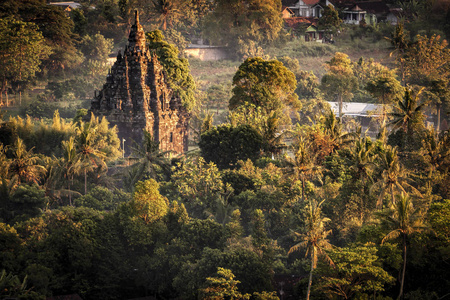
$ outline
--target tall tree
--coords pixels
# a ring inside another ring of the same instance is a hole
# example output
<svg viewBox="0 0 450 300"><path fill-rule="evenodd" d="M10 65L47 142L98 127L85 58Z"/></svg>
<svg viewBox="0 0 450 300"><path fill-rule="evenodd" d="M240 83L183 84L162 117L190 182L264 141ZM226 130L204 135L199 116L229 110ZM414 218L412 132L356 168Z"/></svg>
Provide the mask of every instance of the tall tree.
<svg viewBox="0 0 450 300"><path fill-rule="evenodd" d="M169 204L167 198L163 197L159 192L159 185L154 179L150 179L145 181L141 181L136 184L131 204L135 212L139 217L143 219L145 223L152 223L166 215L168 211Z"/></svg>
<svg viewBox="0 0 450 300"><path fill-rule="evenodd" d="M78 174L81 166L79 162L79 158L77 154L75 141L75 137L71 137L68 141L63 141L62 144L63 156L62 163L61 168L62 166L62 173L65 180L67 180L67 185L69 197L69 205L72 205L72 197L71 186L73 183L74 174Z"/></svg>
<svg viewBox="0 0 450 300"><path fill-rule="evenodd" d="M207 38L217 45L227 45L230 49L230 53L234 53L239 57L250 57L262 54L261 46L276 40L281 32L283 24L281 13L281 0L217 0L215 8L207 15L204 26L204 33Z"/></svg>
<svg viewBox="0 0 450 300"><path fill-rule="evenodd" d="M98 146L95 142L95 137L97 128L92 120L90 122L84 123L82 122L76 131L77 133L75 141L76 145L76 149L78 158L81 165L81 169L84 175L84 194L87 195L87 173L97 168L106 168L105 160L106 156L105 152L101 151Z"/></svg>
<svg viewBox="0 0 450 300"><path fill-rule="evenodd" d="M418 35L416 36L417 41L410 44L404 56L405 58L405 72L407 76L407 82L413 84L422 84L427 82L429 78L443 78L448 80L450 75L450 50L448 47L448 43L446 40L442 40L439 35L434 35L430 37Z"/></svg>
<svg viewBox="0 0 450 300"><path fill-rule="evenodd" d="M417 41L410 45L404 55L405 65L405 70L407 82L411 84L416 84L425 87L428 96L436 110L438 121L437 127L439 131L441 109L443 104L448 105L450 102L449 88L450 74L450 51L447 41L442 39L439 35L434 35L430 37L417 35Z"/></svg>
<svg viewBox="0 0 450 300"><path fill-rule="evenodd" d="M410 42L409 32L405 30L403 22L399 22L396 26L394 31L389 39L394 49L390 54L391 56L395 56L397 63L400 67L399 70L402 84L406 83L405 82L405 54L409 46Z"/></svg>
<svg viewBox="0 0 450 300"><path fill-rule="evenodd" d="M296 179L300 179L302 186L302 202L305 202L306 181L312 179L316 175L321 174L321 167L316 163L316 159L317 153L314 153L310 142L302 137L301 137L297 144L297 148L294 159L288 159L288 165L290 170L294 175Z"/></svg>
<svg viewBox="0 0 450 300"><path fill-rule="evenodd" d="M174 91L182 100L183 105L190 112L196 104L195 91L196 88L194 80L191 74L190 75L189 63L187 59L178 57L179 51L174 45L168 43L165 39L161 31L158 30L149 32L146 35L149 49L154 50L166 73L169 83Z"/></svg>
<svg viewBox="0 0 450 300"><path fill-rule="evenodd" d="M129 172L130 180L129 184L133 186L139 181L143 180L145 178L150 178L158 180L166 180L170 174L170 161L168 157L171 151L161 151L159 148L159 143L155 141L150 133L144 130L144 137L141 145L136 144L132 149L132 155L139 160L131 166L125 170Z"/></svg>
<svg viewBox="0 0 450 300"><path fill-rule="evenodd" d="M21 82L26 81L34 76L36 72L40 71L40 65L42 60L48 57L49 50L45 43L44 39L41 32L39 32L38 26L32 23L23 22L10 17L11 18L0 19L0 60L2 63L0 70L0 78L1 82L0 91L0 103L4 103L2 96L11 81Z"/></svg>
<svg viewBox="0 0 450 300"><path fill-rule="evenodd" d="M402 299L404 284L406 270L407 248L407 238L411 235L422 231L429 230L425 223L425 217L424 212L413 207L413 204L408 194L401 194L396 196L397 200L391 208L379 214L380 219L389 231L383 239L382 242L400 237L402 241L403 259L403 263L400 282L400 289L398 299Z"/></svg>
<svg viewBox="0 0 450 300"><path fill-rule="evenodd" d="M72 31L74 25L71 18L67 17L65 12L59 7L52 5L48 5L46 1L34 0L3 0L0 9L0 17L7 17L12 16L25 22L31 22L37 25L44 38L46 39L46 43L51 47L52 52L48 58L44 62L44 67L53 71L75 66L82 62L82 57L75 47L77 36Z"/></svg>
<svg viewBox="0 0 450 300"><path fill-rule="evenodd" d="M318 290L323 292L327 296L335 295L342 299L353 299L358 294L363 293L372 294L383 292L385 284L391 284L396 281L391 275L382 268L380 257L377 254L377 247L366 245L365 246L349 247L333 249L329 254L335 264L335 268L329 268L329 266L319 264L317 271L320 277L317 287Z"/></svg>
<svg viewBox="0 0 450 300"><path fill-rule="evenodd" d="M253 128L249 125L242 125L235 127L228 124L218 126L214 127L210 130L202 134L199 144L201 154L206 161L215 163L220 169L236 168L238 160L244 160L251 159L253 162L261 156L261 152L264 148L264 141L262 136Z"/></svg>
<svg viewBox="0 0 450 300"><path fill-rule="evenodd" d="M17 138L13 146L7 147L11 150L12 158L11 162L9 165L9 172L12 176L15 181L19 184L23 182L28 183L38 183L40 178L46 170L42 165L38 164L39 157L37 155L33 154L32 150L27 150L25 145L22 139Z"/></svg>
<svg viewBox="0 0 450 300"><path fill-rule="evenodd" d="M152 0L152 13L155 18L159 24L159 26L164 32L168 27L172 27L174 22L179 19L185 14L183 10L187 8L188 2L185 0Z"/></svg>
<svg viewBox="0 0 450 300"><path fill-rule="evenodd" d="M327 237L331 232L331 230L325 230L325 224L331 220L323 217L321 207L323 201L319 203L315 200L311 200L304 210L305 224L305 232L307 233L302 234L294 232L301 240L299 243L290 248L289 254L295 251L298 251L306 248L306 257L309 254L311 262L306 299L309 300L312 282L313 272L317 265L317 261L319 256L323 257L328 264L334 265L333 261L329 257L325 250L331 248L332 246L327 239Z"/></svg>
<svg viewBox="0 0 450 300"><path fill-rule="evenodd" d="M375 157L374 150L375 147L374 144L369 137L366 137L356 140L354 147L352 147L351 156L351 162L350 169L354 172L358 179L362 181L364 187L366 186L365 184L368 180L372 181L372 176L375 166L374 161Z"/></svg>
<svg viewBox="0 0 450 300"><path fill-rule="evenodd" d="M386 125L386 110L385 106L388 104L391 104L400 99L404 90L401 85L401 84L396 78L394 71L390 70L386 70L381 74L367 82L365 89L374 97L375 97L382 106L382 122L381 126L383 129Z"/></svg>
<svg viewBox="0 0 450 300"><path fill-rule="evenodd" d="M401 164L399 160L398 154L397 147L386 146L386 147L379 156L380 161L380 165L382 169L381 173L381 177L371 188L372 191L379 191L379 194L377 203L377 207L381 207L383 205L383 201L386 194L389 193L391 197L391 205L395 205L396 200L395 196L401 193L406 193L405 187L406 187L414 191L415 193L420 194L417 190L407 183L408 175L407 177L407 172Z"/></svg>
<svg viewBox="0 0 450 300"><path fill-rule="evenodd" d="M114 43L113 39L105 38L101 33L97 33L93 35L85 35L81 40L80 45L80 49L83 53L86 59L95 60L107 64L107 60L109 55L113 49Z"/></svg>
<svg viewBox="0 0 450 300"><path fill-rule="evenodd" d="M206 277L207 287L201 290L202 299L208 300L231 299L229 300L242 299L249 299L251 295L247 294L243 295L238 291L237 285L241 282L234 279L235 277L231 270L218 267L217 272L217 277Z"/></svg>
<svg viewBox="0 0 450 300"><path fill-rule="evenodd" d="M423 113L426 104L425 102L419 103L419 97L423 90L423 88L413 95L411 89L407 87L404 94L403 98L398 100L397 105L394 106L394 111L390 114L393 118L389 125L393 125L392 126L393 131L401 130L405 133L404 147L410 147L414 146L413 143L414 134L424 129L424 123L425 117Z"/></svg>
<svg viewBox="0 0 450 300"><path fill-rule="evenodd" d="M339 16L339 14L337 10L331 5L327 5L324 9L318 23L319 26L327 31L335 31L339 29L343 21L342 20Z"/></svg>
<svg viewBox="0 0 450 300"><path fill-rule="evenodd" d="M290 115L286 115L286 111L289 107L296 108L300 107L298 96L294 93L296 86L296 82L295 75L290 71L278 60L265 60L259 57L247 58L240 66L233 78L233 95L229 102L229 107L232 111L240 106L254 105L261 108L264 114L268 116L275 111L279 117L284 116L283 123L286 123Z"/></svg>
<svg viewBox="0 0 450 300"><path fill-rule="evenodd" d="M337 99L339 107L339 117L342 117L342 108L344 99L349 100L352 96L352 90L356 87L357 83L356 77L354 76L353 71L351 65L351 61L349 57L345 53L336 52L334 57L327 64L327 73L322 77L321 86L322 90L328 95L333 98Z"/></svg>

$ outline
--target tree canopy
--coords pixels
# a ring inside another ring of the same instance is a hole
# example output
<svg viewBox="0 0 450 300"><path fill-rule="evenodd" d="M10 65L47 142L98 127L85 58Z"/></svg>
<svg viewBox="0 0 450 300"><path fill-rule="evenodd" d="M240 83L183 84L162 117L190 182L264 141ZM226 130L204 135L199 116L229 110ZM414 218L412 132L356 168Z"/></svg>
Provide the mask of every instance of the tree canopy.
<svg viewBox="0 0 450 300"><path fill-rule="evenodd" d="M239 57L250 57L263 54L260 46L269 43L274 42L278 37L282 30L283 22L281 15L281 0L217 0L214 8L206 17L204 28L204 32L207 38L217 45L225 45L229 47L230 53L234 53Z"/></svg>
<svg viewBox="0 0 450 300"><path fill-rule="evenodd" d="M290 71L278 60L265 60L259 57L246 59L240 66L233 78L233 85L232 96L229 103L229 108L232 110L242 105L252 104L257 107L261 107L266 114L274 111L282 113L286 107L290 106L295 108L299 106L298 96L294 93L297 83L294 74Z"/></svg>
<svg viewBox="0 0 450 300"><path fill-rule="evenodd" d="M38 30L38 26L33 23L24 22L11 17L4 19L0 19L0 58L2 65L0 72L1 87L0 92L0 102L2 94L7 87L9 81L26 81L35 76L36 72L40 71L40 66L43 59L47 58L50 53L49 49L46 45L42 33Z"/></svg>
<svg viewBox="0 0 450 300"><path fill-rule="evenodd" d="M189 63L186 58L179 58L179 52L177 48L166 41L161 31L158 30L146 33L147 40L149 49L151 49L155 52L167 75L167 78L173 90L182 100L183 105L190 111L196 105L195 92L196 87L192 75L190 74Z"/></svg>

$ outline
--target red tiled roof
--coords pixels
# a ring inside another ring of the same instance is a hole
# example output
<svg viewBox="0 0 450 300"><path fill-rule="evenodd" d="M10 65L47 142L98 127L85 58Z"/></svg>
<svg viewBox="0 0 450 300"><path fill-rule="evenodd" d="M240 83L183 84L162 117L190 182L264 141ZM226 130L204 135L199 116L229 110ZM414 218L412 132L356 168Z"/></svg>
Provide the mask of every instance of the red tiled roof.
<svg viewBox="0 0 450 300"><path fill-rule="evenodd" d="M317 19L313 18L305 17L295 17L291 18L288 18L284 19L285 23L286 26L290 28L295 29L302 25L308 25L306 26L312 25L316 25L317 23Z"/></svg>
<svg viewBox="0 0 450 300"><path fill-rule="evenodd" d="M307 5L313 5L317 4L320 0L303 0L303 2Z"/></svg>

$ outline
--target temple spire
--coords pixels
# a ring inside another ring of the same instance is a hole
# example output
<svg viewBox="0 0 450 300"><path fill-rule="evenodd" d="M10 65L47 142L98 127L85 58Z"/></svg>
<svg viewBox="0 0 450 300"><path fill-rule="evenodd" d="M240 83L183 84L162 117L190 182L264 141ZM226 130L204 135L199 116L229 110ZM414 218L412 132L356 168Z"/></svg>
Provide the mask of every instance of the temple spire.
<svg viewBox="0 0 450 300"><path fill-rule="evenodd" d="M137 10L135 10L135 25L139 24L139 15Z"/></svg>
<svg viewBox="0 0 450 300"><path fill-rule="evenodd" d="M135 24L131 26L130 34L128 40L128 47L131 51L136 50L140 51L145 52L145 46L146 42L145 33L140 23L139 22L139 15L137 9L135 12Z"/></svg>

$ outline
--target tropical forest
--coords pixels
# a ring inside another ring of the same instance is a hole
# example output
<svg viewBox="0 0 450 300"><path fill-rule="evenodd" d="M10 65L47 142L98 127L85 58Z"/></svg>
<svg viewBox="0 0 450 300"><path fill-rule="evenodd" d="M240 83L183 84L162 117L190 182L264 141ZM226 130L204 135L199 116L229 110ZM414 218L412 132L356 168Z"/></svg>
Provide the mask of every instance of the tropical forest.
<svg viewBox="0 0 450 300"><path fill-rule="evenodd" d="M194 299L231 300L344 299L377 300L402 299L427 300L450 299L450 47L450 0L82 0L71 2L36 0L0 0L0 299ZM128 127L141 138L130 138L116 122L120 116L104 98L109 94L124 109L132 105L118 100L116 90L127 97L158 93L171 99L158 102L161 108L182 111L185 138L170 134L170 143L179 143L180 152L167 147L163 127ZM140 67L150 74L145 81L152 87L138 90L134 83L115 79L123 63L128 78L138 78L141 74L127 72L144 59L151 61Z"/></svg>

